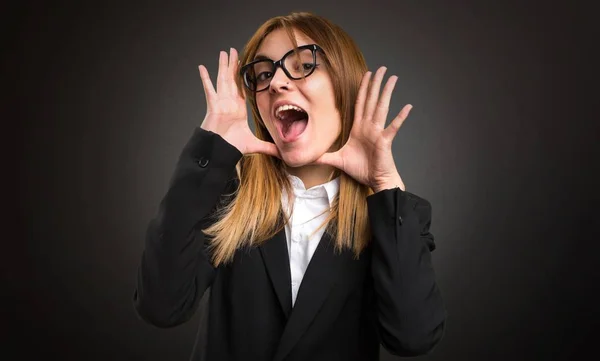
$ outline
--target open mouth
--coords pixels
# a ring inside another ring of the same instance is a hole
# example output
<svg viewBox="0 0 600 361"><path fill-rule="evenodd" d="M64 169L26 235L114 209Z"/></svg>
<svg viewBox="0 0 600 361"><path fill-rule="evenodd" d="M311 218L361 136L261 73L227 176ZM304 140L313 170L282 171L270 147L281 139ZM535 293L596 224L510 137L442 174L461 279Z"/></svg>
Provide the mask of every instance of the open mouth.
<svg viewBox="0 0 600 361"><path fill-rule="evenodd" d="M295 105L287 104L279 106L275 110L275 116L278 121L278 127L283 141L288 142L297 140L306 129L308 122L308 113L303 109Z"/></svg>

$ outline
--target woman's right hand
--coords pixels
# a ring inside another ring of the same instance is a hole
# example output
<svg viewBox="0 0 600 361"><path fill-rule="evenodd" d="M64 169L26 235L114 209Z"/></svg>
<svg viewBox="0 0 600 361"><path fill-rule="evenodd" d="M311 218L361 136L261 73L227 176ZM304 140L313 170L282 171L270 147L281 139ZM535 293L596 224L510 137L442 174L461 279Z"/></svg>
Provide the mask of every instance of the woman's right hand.
<svg viewBox="0 0 600 361"><path fill-rule="evenodd" d="M217 90L214 88L207 70L203 65L198 66L207 102L207 113L202 123L201 128L218 134L229 143L235 147L243 154L260 153L280 157L278 150L275 144L258 139L251 131L248 124L247 111L245 99L240 94L235 79L239 68L237 51L231 47L229 57L225 51L220 52L217 80Z"/></svg>

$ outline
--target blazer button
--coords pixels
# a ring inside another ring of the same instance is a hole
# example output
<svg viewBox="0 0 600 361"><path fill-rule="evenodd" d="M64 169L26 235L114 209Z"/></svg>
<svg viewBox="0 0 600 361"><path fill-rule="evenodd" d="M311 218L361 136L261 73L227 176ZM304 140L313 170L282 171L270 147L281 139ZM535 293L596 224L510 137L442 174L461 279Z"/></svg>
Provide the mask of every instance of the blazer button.
<svg viewBox="0 0 600 361"><path fill-rule="evenodd" d="M401 216L399 216L398 219L400 225L402 225L403 224L403 220Z"/></svg>
<svg viewBox="0 0 600 361"><path fill-rule="evenodd" d="M209 161L207 158L203 157L202 157L197 161L200 167L204 168L208 165Z"/></svg>

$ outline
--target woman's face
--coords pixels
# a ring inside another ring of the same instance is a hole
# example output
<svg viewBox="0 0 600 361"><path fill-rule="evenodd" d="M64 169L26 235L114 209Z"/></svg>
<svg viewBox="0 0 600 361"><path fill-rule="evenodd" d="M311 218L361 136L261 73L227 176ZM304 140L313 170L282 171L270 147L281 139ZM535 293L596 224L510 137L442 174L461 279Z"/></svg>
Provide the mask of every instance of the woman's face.
<svg viewBox="0 0 600 361"><path fill-rule="evenodd" d="M282 158L289 167L298 167L312 163L330 149L340 133L341 127L341 117L336 107L332 81L323 62L323 55L317 51L317 66L313 73L304 79L296 80L290 79L281 68L277 68L272 77L269 87L264 91L256 93L256 101L260 115L280 152ZM263 56L272 60L279 60L288 52L293 49L293 45L284 29L278 29L269 34L263 41L257 52L256 56ZM298 32L294 32L298 46L314 44L313 40Z"/></svg>

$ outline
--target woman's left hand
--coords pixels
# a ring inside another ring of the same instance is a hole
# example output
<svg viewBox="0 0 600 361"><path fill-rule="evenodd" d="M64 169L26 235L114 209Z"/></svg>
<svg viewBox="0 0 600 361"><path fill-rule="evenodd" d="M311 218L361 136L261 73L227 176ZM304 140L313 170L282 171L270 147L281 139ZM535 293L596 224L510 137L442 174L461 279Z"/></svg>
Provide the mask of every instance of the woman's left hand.
<svg viewBox="0 0 600 361"><path fill-rule="evenodd" d="M407 104L386 128L385 126L392 92L398 78L394 76L389 78L380 96L379 94L383 77L387 69L381 66L375 74L371 82L371 72L367 72L362 79L357 98L355 108L354 123L347 143L338 151L325 154L316 160L315 164L325 164L333 166L343 171L357 181L372 188L374 192L398 187L403 190L406 189L396 168L391 147L397 133L413 106Z"/></svg>

